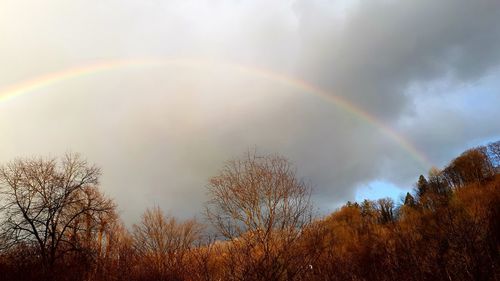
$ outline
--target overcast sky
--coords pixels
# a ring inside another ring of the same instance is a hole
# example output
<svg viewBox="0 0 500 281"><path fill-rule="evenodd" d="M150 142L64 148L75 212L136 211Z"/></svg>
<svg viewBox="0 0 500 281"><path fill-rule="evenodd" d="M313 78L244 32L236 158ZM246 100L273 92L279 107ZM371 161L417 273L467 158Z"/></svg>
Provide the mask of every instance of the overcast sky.
<svg viewBox="0 0 500 281"><path fill-rule="evenodd" d="M432 165L441 167L466 148L500 139L500 0L332 1L299 0L295 1L85 0L0 0L0 162L4 163L20 156L59 156L69 151L78 152L103 168L102 190L117 201L123 218L128 222L136 220L146 207L157 205L174 215L185 217L198 214L205 199L205 184L229 159L240 156L249 149L264 153L280 153L295 163L299 174L314 186L314 199L321 212L329 212L347 200L397 195L410 189L420 174L425 174ZM11 99L2 99L12 87L22 88L33 79L82 67L117 60L130 63L55 81L24 91ZM302 80L330 96L321 96L297 85ZM336 102L345 99L364 114L364 118ZM401 139L413 145L413 149L401 144ZM141 59L159 63L140 63Z"/></svg>

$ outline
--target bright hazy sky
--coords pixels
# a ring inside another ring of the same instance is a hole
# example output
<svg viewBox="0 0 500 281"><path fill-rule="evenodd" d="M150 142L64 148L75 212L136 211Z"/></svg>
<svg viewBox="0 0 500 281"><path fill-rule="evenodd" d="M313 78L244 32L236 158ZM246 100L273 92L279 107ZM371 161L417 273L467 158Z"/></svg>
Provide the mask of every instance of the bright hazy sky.
<svg viewBox="0 0 500 281"><path fill-rule="evenodd" d="M280 153L295 163L300 175L314 186L315 201L321 212L329 212L347 200L397 195L410 189L420 174L426 174L431 165L441 167L466 148L500 138L500 0L336 1L297 0L290 1L90 0L0 0L0 162L4 163L20 156L59 156L69 151L78 152L103 168L102 189L118 203L123 218L128 222L136 220L146 207L158 205L172 214L184 217L198 214L205 199L205 186L210 177L216 175L226 160L240 156L250 149L263 153ZM13 89L18 91L14 97L5 98ZM349 103L351 108L342 105L339 100ZM104 66L99 72L93 65Z"/></svg>

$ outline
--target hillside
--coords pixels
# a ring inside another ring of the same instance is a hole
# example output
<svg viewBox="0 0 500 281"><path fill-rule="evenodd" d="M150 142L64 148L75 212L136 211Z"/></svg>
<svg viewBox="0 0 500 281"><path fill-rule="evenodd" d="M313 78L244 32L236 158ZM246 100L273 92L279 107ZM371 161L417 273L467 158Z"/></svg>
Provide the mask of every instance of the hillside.
<svg viewBox="0 0 500 281"><path fill-rule="evenodd" d="M229 163L219 176L211 178L208 193L214 196L207 204L207 221L220 231L218 237L210 236L203 224L196 220L183 221L164 215L160 208L147 210L139 223L128 230L120 220L114 203L99 192L96 186L99 170L74 156L68 156L60 168L55 161L33 160L20 160L4 165L1 171L2 199L2 228L0 260L0 280L327 280L498 280L500 276L500 141L466 151L442 169L433 168L426 177L421 175L402 203L397 205L389 197L373 201L349 202L335 212L323 218L310 218L309 190L303 182L297 181L286 159L272 156L247 158ZM57 174L58 168L76 174L63 182L63 174Z"/></svg>

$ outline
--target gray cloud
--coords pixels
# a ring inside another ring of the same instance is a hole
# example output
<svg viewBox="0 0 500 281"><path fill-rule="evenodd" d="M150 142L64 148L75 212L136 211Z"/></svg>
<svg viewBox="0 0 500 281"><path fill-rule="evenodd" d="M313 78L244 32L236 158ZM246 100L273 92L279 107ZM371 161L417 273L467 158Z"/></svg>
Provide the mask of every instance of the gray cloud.
<svg viewBox="0 0 500 281"><path fill-rule="evenodd" d="M237 1L51 1L47 3L27 1L2 1L0 12L0 88L37 75L98 60L145 57L197 57L256 66L302 78L327 91L346 98L403 134L437 165L442 165L467 146L498 136L498 104L498 64L500 57L500 4L496 1L338 1ZM0 104L0 162L24 155L58 155L70 150L80 152L103 168L103 189L117 201L127 222L136 220L145 207L157 204L177 215L188 216L198 213L205 198L205 184L223 165L224 161L254 148L263 153L282 153L296 163L299 173L315 187L316 201L324 212L355 196L355 187L376 180L387 180L406 188L425 170L412 155L377 127L335 105L304 91L263 77L259 73L246 72L215 63L213 67L135 66L60 82Z"/></svg>
<svg viewBox="0 0 500 281"><path fill-rule="evenodd" d="M332 20L328 11L332 7L324 1L312 1L317 6L303 10L298 9L303 40L303 70L309 79L338 94L346 96L364 108L384 118L392 119L406 110L410 99L404 93L407 87L415 83L424 83L451 76L463 81L475 80L497 65L500 58L500 30L497 28L500 16L500 3L491 0L479 1L360 1L354 11L340 23ZM303 6L315 6L309 1L302 1Z"/></svg>

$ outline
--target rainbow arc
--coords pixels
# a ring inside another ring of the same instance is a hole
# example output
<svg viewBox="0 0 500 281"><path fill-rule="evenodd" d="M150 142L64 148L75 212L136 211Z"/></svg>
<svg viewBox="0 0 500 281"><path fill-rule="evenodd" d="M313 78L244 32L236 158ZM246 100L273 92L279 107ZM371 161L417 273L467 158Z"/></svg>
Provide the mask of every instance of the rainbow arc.
<svg viewBox="0 0 500 281"><path fill-rule="evenodd" d="M204 68L209 69L215 66L264 79L298 90L317 96L329 103L343 110L372 125L381 131L397 143L424 167L428 168L432 166L425 154L419 151L409 140L375 116L357 106L343 97L324 90L306 81L280 73L274 72L269 70L246 65L218 61L198 59L185 59L173 58L171 59L138 59L116 60L109 60L68 68L63 70L42 75L32 79L26 80L8 87L0 91L0 104L29 93L35 93L42 88L49 87L54 84L84 76L94 75L119 69L140 66L175 66L188 67L196 69Z"/></svg>

